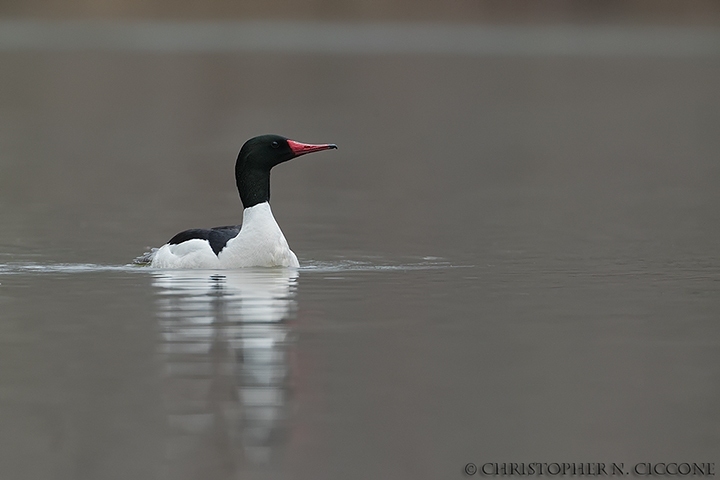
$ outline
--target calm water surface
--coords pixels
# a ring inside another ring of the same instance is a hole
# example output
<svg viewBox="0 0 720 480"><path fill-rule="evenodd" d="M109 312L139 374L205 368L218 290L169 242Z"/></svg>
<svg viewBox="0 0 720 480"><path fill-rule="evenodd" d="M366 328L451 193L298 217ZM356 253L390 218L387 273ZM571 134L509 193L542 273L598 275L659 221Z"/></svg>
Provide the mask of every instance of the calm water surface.
<svg viewBox="0 0 720 480"><path fill-rule="evenodd" d="M1 479L461 478L467 462L625 462L720 462L720 261L720 163L720 62L715 58L478 58L431 56L78 53L3 53L0 98L0 473ZM281 133L303 142L336 142L341 149L293 161L273 171L273 209L302 266L299 270L160 271L126 265L149 245L158 246L179 230L238 222L241 214L231 170L243 140L266 131Z"/></svg>

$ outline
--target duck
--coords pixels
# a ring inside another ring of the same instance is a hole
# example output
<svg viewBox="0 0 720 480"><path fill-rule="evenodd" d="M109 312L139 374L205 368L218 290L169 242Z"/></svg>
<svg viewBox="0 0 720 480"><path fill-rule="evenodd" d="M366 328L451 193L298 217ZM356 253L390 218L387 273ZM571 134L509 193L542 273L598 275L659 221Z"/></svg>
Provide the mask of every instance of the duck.
<svg viewBox="0 0 720 480"><path fill-rule="evenodd" d="M313 144L297 142L279 135L269 134L251 138L243 144L238 155L235 168L236 185L243 208L242 224L216 227L205 229L191 229L180 232L159 248L154 248L134 260L133 264L162 269L232 269L248 267L299 267L298 257L290 248L286 239L274 217L270 205L270 172L273 167L306 154L337 148L336 144Z"/></svg>

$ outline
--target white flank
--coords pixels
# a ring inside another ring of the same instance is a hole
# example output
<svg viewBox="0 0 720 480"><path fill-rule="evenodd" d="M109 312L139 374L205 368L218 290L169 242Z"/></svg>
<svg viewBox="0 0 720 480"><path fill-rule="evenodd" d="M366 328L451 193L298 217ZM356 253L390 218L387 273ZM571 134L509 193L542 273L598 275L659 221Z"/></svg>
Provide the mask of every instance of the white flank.
<svg viewBox="0 0 720 480"><path fill-rule="evenodd" d="M208 241L201 239L193 239L174 245L169 244L165 244L156 251L153 257L151 266L157 268L199 269L207 268L212 269L221 268L218 258L212 250Z"/></svg>

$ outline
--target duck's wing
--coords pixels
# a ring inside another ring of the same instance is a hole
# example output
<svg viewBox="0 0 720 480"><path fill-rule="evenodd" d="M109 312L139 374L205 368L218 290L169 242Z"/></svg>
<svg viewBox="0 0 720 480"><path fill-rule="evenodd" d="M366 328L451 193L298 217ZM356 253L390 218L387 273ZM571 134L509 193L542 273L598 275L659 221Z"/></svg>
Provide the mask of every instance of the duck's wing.
<svg viewBox="0 0 720 480"><path fill-rule="evenodd" d="M214 227L210 229L192 229L181 232L172 237L167 243L171 245L177 245L189 240L196 239L206 240L215 254L218 255L226 245L228 241L238 235L241 225L228 226Z"/></svg>
<svg viewBox="0 0 720 480"><path fill-rule="evenodd" d="M167 243L167 245L179 245L185 242L196 239L205 240L216 256L226 246L227 242L238 234L241 228L239 225L226 226L214 227L210 229L190 229L179 233L172 237ZM151 249L133 260L133 264L143 266L152 264L154 258L159 248L151 248Z"/></svg>

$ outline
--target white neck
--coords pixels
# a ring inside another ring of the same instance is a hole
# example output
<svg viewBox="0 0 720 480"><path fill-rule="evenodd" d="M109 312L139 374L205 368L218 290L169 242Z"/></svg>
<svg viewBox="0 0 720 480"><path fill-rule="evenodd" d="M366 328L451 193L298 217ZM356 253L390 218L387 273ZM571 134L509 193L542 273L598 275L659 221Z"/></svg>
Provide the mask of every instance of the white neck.
<svg viewBox="0 0 720 480"><path fill-rule="evenodd" d="M243 212L243 217L242 228L252 228L254 223L263 222L271 222L279 229L272 213L269 202L263 202L248 208L245 208Z"/></svg>

